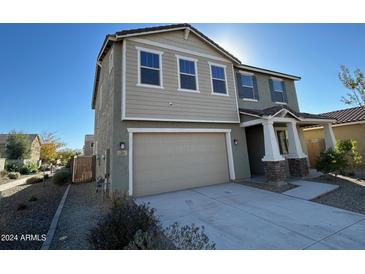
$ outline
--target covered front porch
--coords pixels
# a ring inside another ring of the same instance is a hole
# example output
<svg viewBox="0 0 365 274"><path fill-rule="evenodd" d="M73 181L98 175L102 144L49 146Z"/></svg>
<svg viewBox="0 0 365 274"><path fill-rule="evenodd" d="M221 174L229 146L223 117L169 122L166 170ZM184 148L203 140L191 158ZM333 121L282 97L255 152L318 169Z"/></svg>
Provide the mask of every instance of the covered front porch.
<svg viewBox="0 0 365 274"><path fill-rule="evenodd" d="M251 173L253 176L258 175L265 175L267 181L278 183L282 183L289 177L295 177L299 178L307 176L309 171L308 164L307 150L302 129L309 125L322 125L325 132L325 140L326 148L334 147L336 143L332 128L332 124L335 120L326 118L322 116L313 114L295 112L285 106L277 106L261 110L240 109L241 119L241 127L245 128L249 158Z"/></svg>

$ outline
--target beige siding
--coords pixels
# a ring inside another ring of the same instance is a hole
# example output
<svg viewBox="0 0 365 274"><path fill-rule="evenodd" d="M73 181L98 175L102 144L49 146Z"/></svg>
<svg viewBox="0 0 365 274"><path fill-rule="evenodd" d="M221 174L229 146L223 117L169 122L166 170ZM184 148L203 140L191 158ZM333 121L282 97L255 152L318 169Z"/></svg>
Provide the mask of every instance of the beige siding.
<svg viewBox="0 0 365 274"><path fill-rule="evenodd" d="M231 63L214 60L199 56L186 54L181 52L139 43L128 40L126 47L126 118L133 118L161 119L184 120L199 120L229 122L239 122L238 118L234 84L234 76ZM162 51L162 61L163 85L164 89L144 87L137 86L138 80L138 52L135 46ZM177 59L175 54L197 59L198 83L200 93L178 91ZM191 34L188 40L184 40L182 34L170 32L164 35L159 35L164 37L163 42L170 45L184 47L190 45L189 50L194 50L208 54L223 57L210 48ZM212 94L211 80L209 62L226 65L227 84L229 96L221 96ZM159 39L158 35L153 39Z"/></svg>
<svg viewBox="0 0 365 274"><path fill-rule="evenodd" d="M187 40L184 39L185 31L181 30L179 31L172 31L163 33L147 35L142 37L141 38L155 42L164 44L184 49L197 52L204 54L207 54L221 58L227 59L228 63L229 62L227 58L207 43L191 32Z"/></svg>
<svg viewBox="0 0 365 274"><path fill-rule="evenodd" d="M252 102L246 101L238 97L239 106L240 108L253 109L262 109L279 105L273 102L272 102L270 89L269 84L270 75L259 73L255 73L257 81L257 85L259 96L258 102ZM299 111L297 96L295 86L295 81L287 79L283 79L285 83L286 90L288 98L287 106L295 111Z"/></svg>

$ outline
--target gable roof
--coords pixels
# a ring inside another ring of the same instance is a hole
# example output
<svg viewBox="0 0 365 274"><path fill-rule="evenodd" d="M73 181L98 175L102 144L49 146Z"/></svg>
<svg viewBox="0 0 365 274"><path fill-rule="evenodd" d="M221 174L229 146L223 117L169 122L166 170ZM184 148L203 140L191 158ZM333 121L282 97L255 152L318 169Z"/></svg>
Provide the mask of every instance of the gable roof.
<svg viewBox="0 0 365 274"><path fill-rule="evenodd" d="M338 121L334 124L339 124L348 123L352 122L365 121L365 106L358 106L360 107L355 107L346 109L338 110L320 114L323 116L336 119Z"/></svg>
<svg viewBox="0 0 365 274"><path fill-rule="evenodd" d="M165 25L153 27L149 27L126 30L119 31L114 34L108 34L105 38L102 46L99 52L97 59L96 69L94 79L94 83L92 99L92 109L94 109L95 105L97 90L100 74L100 63L114 42L121 41L125 38L133 36L145 35L162 32L181 30L185 29L191 31L214 48L230 59L233 63L238 69L243 69L251 71L255 71L277 76L294 80L299 80L300 77L279 72L242 64L240 60L201 32L197 29L191 25L186 23L176 24Z"/></svg>
<svg viewBox="0 0 365 274"><path fill-rule="evenodd" d="M29 142L33 142L34 139L38 138L38 139L41 144L41 140L38 134L19 134L21 135L25 135L28 139ZM0 143L6 143L8 138L9 134L0 134Z"/></svg>
<svg viewBox="0 0 365 274"><path fill-rule="evenodd" d="M274 116L280 112L284 110L286 110L293 115L298 118L311 119L319 119L324 120L322 119L329 120L333 120L336 118L329 117L319 114L314 114L303 112L299 112L295 111L289 107L287 106L279 105L281 106L275 106L259 110L250 109L240 108L240 113L256 116L264 117L265 116Z"/></svg>

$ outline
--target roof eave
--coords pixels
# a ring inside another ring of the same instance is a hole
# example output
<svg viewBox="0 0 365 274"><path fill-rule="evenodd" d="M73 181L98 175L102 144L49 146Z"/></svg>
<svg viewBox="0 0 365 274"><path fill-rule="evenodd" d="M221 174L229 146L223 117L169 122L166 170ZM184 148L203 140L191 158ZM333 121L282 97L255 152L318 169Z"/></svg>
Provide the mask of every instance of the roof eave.
<svg viewBox="0 0 365 274"><path fill-rule="evenodd" d="M276 71L266 69L252 66L247 65L243 64L239 64L241 65L235 65L236 68L254 72L258 72L284 78L294 80L301 80L301 77L284 73Z"/></svg>

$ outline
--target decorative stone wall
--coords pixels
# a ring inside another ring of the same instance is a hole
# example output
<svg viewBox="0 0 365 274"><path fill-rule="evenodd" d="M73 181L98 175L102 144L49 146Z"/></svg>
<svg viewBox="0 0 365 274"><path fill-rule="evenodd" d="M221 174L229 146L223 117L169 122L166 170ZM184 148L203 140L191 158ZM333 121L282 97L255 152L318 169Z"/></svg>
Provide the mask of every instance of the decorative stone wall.
<svg viewBox="0 0 365 274"><path fill-rule="evenodd" d="M289 169L290 175L294 177L304 177L308 175L309 171L307 158L290 158L288 159Z"/></svg>
<svg viewBox="0 0 365 274"><path fill-rule="evenodd" d="M278 184L282 184L285 182L286 176L286 161L284 160L282 161L264 161L264 165L265 175L268 181L271 182Z"/></svg>

